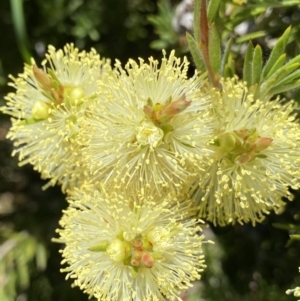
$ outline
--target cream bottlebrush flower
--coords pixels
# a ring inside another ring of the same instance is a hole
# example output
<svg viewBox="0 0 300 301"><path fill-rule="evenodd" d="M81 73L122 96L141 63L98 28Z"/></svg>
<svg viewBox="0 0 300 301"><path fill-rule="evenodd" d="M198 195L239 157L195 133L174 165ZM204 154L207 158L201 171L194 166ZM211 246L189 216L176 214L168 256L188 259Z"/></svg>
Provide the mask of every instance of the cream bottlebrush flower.
<svg viewBox="0 0 300 301"><path fill-rule="evenodd" d="M58 241L66 244L62 252L64 259L61 263L69 265L61 271L68 273L66 278L74 278L74 284L98 300L120 300L124 301L163 300L165 296L171 300L179 300L178 294L191 286L191 282L199 278L204 267L204 261L202 251L203 236L199 236L200 227L197 220L187 219L189 215L187 206L181 210L176 203L171 207L172 202L167 198L158 203L152 198L148 198L142 195L127 199L117 194L108 195L102 192L94 191L90 193L75 190L70 199L70 206L64 213L60 223L62 229L57 230L60 236Z"/></svg>
<svg viewBox="0 0 300 301"><path fill-rule="evenodd" d="M238 82L234 78L222 81L222 92L214 90L210 92L214 105L216 118L218 122L212 144L214 151L214 162L206 171L205 176L200 179L192 190L193 197L200 206L200 216L216 224L223 225L237 221L241 223L250 221L254 224L261 221L271 210L280 210L284 204L282 197L293 199L288 188L299 189L300 177L300 127L293 114L295 107L292 101L285 104L281 101L258 100L254 101L252 95L248 93L245 84Z"/></svg>
<svg viewBox="0 0 300 301"><path fill-rule="evenodd" d="M109 62L100 59L95 50L78 52L80 51L71 44L67 44L63 50L57 50L51 45L42 64L43 68L39 69L33 60L31 66L26 64L24 73L15 78L11 77L13 81L10 85L16 89L16 93L9 93L6 98L7 102L6 106L2 108L2 111L12 116L12 126L7 137L13 140L16 148L13 154L19 154L20 166L29 163L41 173L43 178L51 178L50 184L54 185L57 181L61 184L63 189L76 185L80 178L85 176L81 161L81 148L77 143L77 134L80 128L80 121L84 116L86 108L95 97L98 92L97 81L103 79L110 68Z"/></svg>
<svg viewBox="0 0 300 301"><path fill-rule="evenodd" d="M117 61L115 75L108 78L101 89L102 93L91 108L90 117L87 121L87 131L81 133L87 140L86 158L96 177L101 183L114 183L126 190L156 187L157 191L166 186L169 192L172 188L181 188L185 186L190 176L194 174L194 169L202 169L207 162L204 158L209 151L206 146L212 131L211 121L208 110L210 103L202 93L200 88L206 81L205 76L200 77L196 75L189 79L187 77L188 63L186 58L182 61L174 56L173 51L167 59L165 52L161 64L152 58L146 63L141 59L138 63L130 59L124 70Z"/></svg>

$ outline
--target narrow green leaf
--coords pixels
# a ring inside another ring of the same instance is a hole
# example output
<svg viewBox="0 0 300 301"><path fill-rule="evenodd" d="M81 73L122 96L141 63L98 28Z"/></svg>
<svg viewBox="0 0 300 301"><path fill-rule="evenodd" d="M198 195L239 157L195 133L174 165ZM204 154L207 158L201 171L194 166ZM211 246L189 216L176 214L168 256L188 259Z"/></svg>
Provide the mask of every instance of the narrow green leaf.
<svg viewBox="0 0 300 301"><path fill-rule="evenodd" d="M210 0L208 6L208 19L209 23L212 23L214 20L214 16L215 18L216 13L218 10L220 2L220 0Z"/></svg>
<svg viewBox="0 0 300 301"><path fill-rule="evenodd" d="M287 67L285 66L281 68L278 70L265 81L261 84L260 89L260 93L259 97L261 98L268 94L270 90L276 87L278 87L278 84L280 81L282 79L299 67L299 64L297 63Z"/></svg>
<svg viewBox="0 0 300 301"><path fill-rule="evenodd" d="M272 95L281 93L286 92L290 90L292 90L300 87L300 80L297 81L291 84L284 85L280 85L277 87L275 87L269 90L269 94Z"/></svg>
<svg viewBox="0 0 300 301"><path fill-rule="evenodd" d="M291 6L299 4L299 0L280 0L276 1L272 0L263 0L265 1L260 1L259 4L254 1L253 2L255 3L247 3L248 6L253 8L260 4L261 7L270 8L281 8L287 6Z"/></svg>
<svg viewBox="0 0 300 301"><path fill-rule="evenodd" d="M221 48L219 35L216 28L215 24L214 23L210 25L209 32L209 43L208 48L209 54L209 58L211 66L214 72L215 73L219 74L221 67Z"/></svg>
<svg viewBox="0 0 300 301"><path fill-rule="evenodd" d="M231 66L226 65L223 71L222 77L223 76L225 78L233 77L232 76L232 71L230 67Z"/></svg>
<svg viewBox="0 0 300 301"><path fill-rule="evenodd" d="M38 268L38 269L43 270L46 268L47 264L47 254L46 249L44 245L40 243L38 243L36 247L36 264Z"/></svg>
<svg viewBox="0 0 300 301"><path fill-rule="evenodd" d="M263 69L262 74L262 78L265 78L279 57L284 53L286 45L288 41L289 36L291 31L291 27L288 27L283 34L278 40L273 49L268 60Z"/></svg>
<svg viewBox="0 0 300 301"><path fill-rule="evenodd" d="M280 80L285 78L291 73L295 70L299 68L299 63L295 63L287 66L284 66L279 69L270 77L271 79L274 78L276 79L276 82L280 82Z"/></svg>
<svg viewBox="0 0 300 301"><path fill-rule="evenodd" d="M300 70L296 70L298 71L293 72L286 76L280 81L279 80L278 85L284 85L293 83L295 81L300 80Z"/></svg>
<svg viewBox="0 0 300 301"><path fill-rule="evenodd" d="M200 18L201 4L202 0L195 0L194 3L194 21L193 26L194 34L194 38L196 42L196 45L198 45L200 41Z"/></svg>
<svg viewBox="0 0 300 301"><path fill-rule="evenodd" d="M23 0L10 0L10 4L11 8L12 18L17 41L18 47L24 61L29 64L31 63L30 61L31 55L29 50L29 46L26 30L26 24L24 18L23 4Z"/></svg>
<svg viewBox="0 0 300 301"><path fill-rule="evenodd" d="M223 77L225 77L225 67L228 62L229 56L231 52L231 48L233 43L233 39L231 37L227 44L223 55L221 64L220 75Z"/></svg>
<svg viewBox="0 0 300 301"><path fill-rule="evenodd" d="M225 66L224 71L223 77L227 78L228 77L233 77L235 74L235 63L233 59L231 54L230 54L227 62Z"/></svg>
<svg viewBox="0 0 300 301"><path fill-rule="evenodd" d="M290 60L286 63L286 66L291 64L298 63L300 64L300 54Z"/></svg>
<svg viewBox="0 0 300 301"><path fill-rule="evenodd" d="M155 40L150 43L150 48L158 50L164 49L168 46L166 42L167 41L161 40Z"/></svg>
<svg viewBox="0 0 300 301"><path fill-rule="evenodd" d="M268 78L270 74L271 77L277 70L278 70L282 67L286 59L286 55L285 53L281 55L273 65L270 70L268 74L266 74L266 78Z"/></svg>
<svg viewBox="0 0 300 301"><path fill-rule="evenodd" d="M254 49L252 63L252 85L257 84L260 82L261 73L262 69L262 51L260 46L258 45L256 45L256 46Z"/></svg>
<svg viewBox="0 0 300 301"><path fill-rule="evenodd" d="M28 286L29 282L29 277L28 262L31 259L26 260L27 258L26 259L24 255L18 258L16 263L17 267L18 275L18 279L21 287L24 288Z"/></svg>
<svg viewBox="0 0 300 301"><path fill-rule="evenodd" d="M200 73L202 73L206 71L205 63L203 59L202 55L198 47L194 38L193 38L188 32L186 36L187 38L188 46L197 69Z"/></svg>
<svg viewBox="0 0 300 301"><path fill-rule="evenodd" d="M292 234L294 235L290 235L290 238L294 240L300 240L300 235L298 234Z"/></svg>
<svg viewBox="0 0 300 301"><path fill-rule="evenodd" d="M285 230L294 230L296 227L296 225L292 224L286 224L278 223L274 223L271 225L275 228Z"/></svg>
<svg viewBox="0 0 300 301"><path fill-rule="evenodd" d="M254 32L247 34L246 34L236 39L236 43L238 43L238 44L246 42L250 40L257 39L257 38L266 36L266 32L264 31L256 31L258 32Z"/></svg>
<svg viewBox="0 0 300 301"><path fill-rule="evenodd" d="M247 50L245 56L243 68L243 80L247 82L247 86L250 87L252 84L252 60L254 49L252 41L250 40L248 44Z"/></svg>

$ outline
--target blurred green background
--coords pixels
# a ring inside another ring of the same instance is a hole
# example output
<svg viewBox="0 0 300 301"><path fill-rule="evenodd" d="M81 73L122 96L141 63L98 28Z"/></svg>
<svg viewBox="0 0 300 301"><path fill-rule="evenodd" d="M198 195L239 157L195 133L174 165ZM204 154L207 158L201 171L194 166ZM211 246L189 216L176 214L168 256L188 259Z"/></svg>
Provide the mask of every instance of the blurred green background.
<svg viewBox="0 0 300 301"><path fill-rule="evenodd" d="M130 58L161 57L161 49L176 49L177 55L187 55L190 59L185 42L185 32L188 28L181 25L177 33L172 27L172 19L175 14L175 7L181 1L121 0L55 0L51 1L29 0L2 0L0 7L0 105L4 105L4 95L13 89L7 86L8 74L18 75L23 69L23 65L32 55L38 63L43 59L48 43L60 49L67 43L72 42L81 49L89 50L92 46L104 57L114 59L118 58L123 64ZM63 210L68 205L58 186L44 191L40 188L47 182L41 180L38 173L34 172L30 166L18 167L17 159L11 157L12 144L4 138L10 125L9 117L1 114L0 119L0 301L50 301L85 300L89 299L77 288L71 288L71 282L64 280L65 275L60 273L60 245L51 242ZM279 215L270 214L263 223L254 227L250 225L237 225L223 228L208 226L205 231L208 238L214 240L216 244L206 246L207 268L201 282L197 283L188 293L181 296L185 300L204 300L208 301L223 300L270 300L274 301L295 300L293 296L285 296L285 291L300 284L300 275L297 270L300 265L300 242L289 240L289 234L297 233L297 228L288 224L300 225L300 193L295 191L295 201L287 203L286 210ZM254 44L260 43L266 59L275 41L289 25L294 26L287 50L289 58L300 53L300 12L299 1L225 1L221 2L219 14L216 22L224 46L229 37L235 38L231 58L235 63L236 73L241 74L242 59L245 51L245 42L251 38ZM291 91L283 96L300 100L300 92Z"/></svg>

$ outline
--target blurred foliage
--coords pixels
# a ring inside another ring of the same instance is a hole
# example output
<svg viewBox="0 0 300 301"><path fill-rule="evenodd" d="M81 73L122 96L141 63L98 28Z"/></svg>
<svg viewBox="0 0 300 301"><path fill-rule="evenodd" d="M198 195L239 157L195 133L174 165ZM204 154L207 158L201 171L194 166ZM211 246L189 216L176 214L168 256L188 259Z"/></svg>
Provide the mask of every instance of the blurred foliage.
<svg viewBox="0 0 300 301"><path fill-rule="evenodd" d="M149 15L148 18L149 22L154 26L156 34L160 37L159 38L150 43L150 47L157 50L166 49L171 46L179 46L179 36L175 32L172 27L172 20L174 16L175 11L171 4L169 0L158 1L158 13L155 15Z"/></svg>
<svg viewBox="0 0 300 301"><path fill-rule="evenodd" d="M182 39L182 34L175 34L171 27L177 1L163 0L158 1L150 0L68 0L41 1L35 0L12 0L1 2L0 15L0 34L4 42L0 48L0 106L4 103L3 97L9 90L6 84L8 74L16 74L22 70L23 63L29 53L37 60L42 60L48 43L58 48L69 42L73 42L77 47L87 49L93 47L105 57L118 58L124 63L128 58L161 56L160 48L170 49L175 48L180 54L187 51L186 43ZM55 233L62 211L67 205L59 187L49 188L46 192L41 189L44 183L30 166L18 168L17 159L10 156L12 145L4 138L10 123L8 116L0 115L0 301L51 301L88 300L78 288L71 288L71 282L64 280L65 275L60 273L60 245L50 242ZM297 192L295 201L287 204L285 212L280 215L271 214L262 224L254 228L249 225L236 225L232 227L206 229L208 238L216 241L215 245L206 244L207 269L201 282L196 284L182 299L213 301L217 300L232 301L268 300L277 301L296 300L293 296L284 295L286 290L300 284L300 275L297 270L300 265L300 242L295 239L289 244L289 234L295 235L300 224L300 196ZM234 62L234 71L243 76L243 60L249 39L255 45L260 45L263 62L267 60L275 41L281 36L288 26L292 25L291 33L287 42L287 61L300 53L300 9L298 0L275 1L257 0L222 0L216 15L216 29L221 35L222 52L227 42L232 37L232 50L228 56L228 62ZM294 91L286 96L300 99L300 91Z"/></svg>
<svg viewBox="0 0 300 301"><path fill-rule="evenodd" d="M300 41L298 37L300 36L300 5L298 0L274 1L270 1L254 0L250 1L240 0L225 0L221 1L214 21L216 29L221 36L222 46L224 50L229 39L232 39L232 46L230 51L226 68L227 76L231 76L236 73L242 79L243 62L248 43L250 39L255 48L256 44L261 48L262 64L266 61L272 49L279 38L290 24L291 26L291 32L289 36L288 44L285 51L287 55L286 61L300 54ZM173 48L178 49L183 53L187 51L186 42L182 41L182 36L178 35L177 39L170 34L172 18L171 17L175 10L170 4L170 0L160 0L158 4L160 8L157 16L151 16L150 20L159 36L159 39L154 41L151 46L156 49L166 48L170 49ZM286 94L288 98L295 98L299 103L300 99L300 92L294 90ZM196 65L202 63L196 60ZM290 91L294 87L289 87ZM278 89L278 93L282 92Z"/></svg>
<svg viewBox="0 0 300 301"><path fill-rule="evenodd" d="M39 271L45 269L46 265L46 250L44 245L39 243L34 236L30 236L25 232L9 233L6 228L1 231L2 237L0 239L1 244L0 251L0 273L1 277L0 284L0 299L3 301L8 301L17 298L17 289L24 289L30 285L30 275L34 271L29 267L34 258L36 262L36 267Z"/></svg>
<svg viewBox="0 0 300 301"><path fill-rule="evenodd" d="M262 45L268 53L268 48L272 48L279 37L290 24L292 27L290 42L296 42L289 48L289 55L294 56L299 53L300 47L300 40L298 39L300 30L300 5L298 0L275 1L255 0L251 1L239 0L222 0L220 3L215 21L217 25L218 31L221 35L224 45L231 36L238 47L236 53L239 53L244 42L252 39L257 43ZM170 15L174 15L174 8L169 4L171 0L160 0L158 5L160 6L159 13L156 17L151 17L151 23L155 26L160 37L161 43L173 49L179 39L169 39L170 33L168 32L171 28L170 19Z"/></svg>
<svg viewBox="0 0 300 301"><path fill-rule="evenodd" d="M128 0L124 1L112 0L108 1L82 0L34 1L11 0L2 2L0 11L1 23L0 31L1 35L6 37L5 48L0 49L0 53L5 70L11 72L18 66L17 70L21 69L24 58L21 58L16 47L22 38L21 34L25 35L24 29L25 25L22 27L22 18L18 17L21 11L23 11L28 37L26 44L23 36L23 43L20 47L28 47L27 51L36 58L43 58L47 45L51 44L58 48L62 47L68 42L73 42L77 47L89 49L93 47L105 57L118 58L122 60L126 60L129 54L133 57L142 56L149 53L149 44L154 38L154 34L147 21L147 15L156 11L155 1L149 0ZM18 62L12 61L10 56L12 49ZM14 27L19 30L16 36L13 30Z"/></svg>

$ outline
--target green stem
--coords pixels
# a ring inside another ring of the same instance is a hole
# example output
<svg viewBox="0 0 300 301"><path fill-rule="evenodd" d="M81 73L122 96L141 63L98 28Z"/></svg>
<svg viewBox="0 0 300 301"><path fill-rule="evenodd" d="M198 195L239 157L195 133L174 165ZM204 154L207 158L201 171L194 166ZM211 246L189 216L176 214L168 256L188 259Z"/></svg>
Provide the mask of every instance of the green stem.
<svg viewBox="0 0 300 301"><path fill-rule="evenodd" d="M10 4L11 8L12 18L17 41L18 47L23 59L26 63L30 64L30 60L31 56L28 45L29 45L27 36L26 31L26 26L24 18L23 4L23 0L10 0Z"/></svg>
<svg viewBox="0 0 300 301"><path fill-rule="evenodd" d="M203 57L208 73L211 82L214 87L219 88L219 83L215 74L212 68L210 61L208 48L209 46L209 30L207 14L206 0L202 0L201 2L200 21L200 42L199 49L201 50Z"/></svg>

